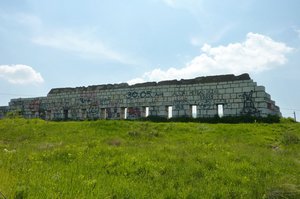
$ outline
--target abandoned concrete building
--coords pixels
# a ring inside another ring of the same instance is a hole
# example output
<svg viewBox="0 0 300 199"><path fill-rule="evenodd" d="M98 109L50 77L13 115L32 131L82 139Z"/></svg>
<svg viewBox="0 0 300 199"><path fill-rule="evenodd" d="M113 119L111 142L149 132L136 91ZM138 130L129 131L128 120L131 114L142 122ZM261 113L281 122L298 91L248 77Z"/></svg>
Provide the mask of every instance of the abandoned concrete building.
<svg viewBox="0 0 300 199"><path fill-rule="evenodd" d="M40 118L48 120L74 120L97 119L136 119L149 116L174 117L213 117L217 115L221 116L235 116L248 115L265 117L269 115L276 115L281 116L279 108L271 98L263 86L257 86L257 83L252 80L248 74L243 74L238 76L232 75L227 75L200 77L193 79L179 81L175 80L156 82L151 82L129 85L127 83L99 85L94 86L70 88L56 88L51 90L46 97L26 98L13 99L9 102L9 106L0 107L0 118L10 111L18 111L24 118Z"/></svg>

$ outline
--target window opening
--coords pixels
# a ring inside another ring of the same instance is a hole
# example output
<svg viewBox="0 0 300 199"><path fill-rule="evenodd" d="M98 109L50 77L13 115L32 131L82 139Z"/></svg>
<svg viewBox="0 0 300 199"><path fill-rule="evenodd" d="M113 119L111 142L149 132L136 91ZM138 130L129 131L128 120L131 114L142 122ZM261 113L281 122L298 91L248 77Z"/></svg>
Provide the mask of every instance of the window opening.
<svg viewBox="0 0 300 199"><path fill-rule="evenodd" d="M66 108L63 113L64 113L64 119L67 120L68 118L68 110Z"/></svg>
<svg viewBox="0 0 300 199"><path fill-rule="evenodd" d="M127 106L124 110L124 119L127 119L127 114L128 110Z"/></svg>
<svg viewBox="0 0 300 199"><path fill-rule="evenodd" d="M218 115L220 118L224 116L223 104L218 104L217 108L218 106Z"/></svg>
<svg viewBox="0 0 300 199"><path fill-rule="evenodd" d="M149 107L145 107L145 117L148 117L149 115Z"/></svg>
<svg viewBox="0 0 300 199"><path fill-rule="evenodd" d="M172 118L172 106L168 106L168 119Z"/></svg>
<svg viewBox="0 0 300 199"><path fill-rule="evenodd" d="M102 115L103 119L106 119L107 115L107 113L105 112L107 112L105 108L102 108L101 111L101 117Z"/></svg>
<svg viewBox="0 0 300 199"><path fill-rule="evenodd" d="M192 118L197 118L197 106L196 105L192 105Z"/></svg>

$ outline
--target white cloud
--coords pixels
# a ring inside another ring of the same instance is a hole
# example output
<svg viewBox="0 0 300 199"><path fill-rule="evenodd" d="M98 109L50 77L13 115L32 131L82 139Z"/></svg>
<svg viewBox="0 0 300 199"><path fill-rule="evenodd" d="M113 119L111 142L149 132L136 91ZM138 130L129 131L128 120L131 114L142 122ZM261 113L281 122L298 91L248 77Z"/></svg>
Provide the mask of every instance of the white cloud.
<svg viewBox="0 0 300 199"><path fill-rule="evenodd" d="M130 86L131 85L144 82L145 80L142 78L136 78L134 79L130 80L127 82Z"/></svg>
<svg viewBox="0 0 300 199"><path fill-rule="evenodd" d="M45 81L44 80L40 73L36 72L31 66L16 64L18 65L0 65L0 78L1 78L13 84L29 84L42 83Z"/></svg>
<svg viewBox="0 0 300 199"><path fill-rule="evenodd" d="M38 16L27 13L18 13L12 14L0 13L0 19L4 19L6 21L14 24L16 23L26 27L30 31L33 36L31 41L36 44L70 52L76 53L76 55L89 59L102 59L115 61L120 63L129 64L136 64L136 61L134 61L126 55L117 51L112 49L108 44L102 41L107 41L107 38L103 38L99 39L95 36L95 32L96 32L94 27L86 27L75 30L73 29L68 29L50 28L45 25L42 20Z"/></svg>
<svg viewBox="0 0 300 199"><path fill-rule="evenodd" d="M83 57L87 58L106 59L116 61L122 63L132 63L130 59L119 53L111 49L100 40L96 39L89 35L78 33L73 33L76 31L62 31L56 32L48 35L40 36L36 37L32 39L33 42L39 45L50 47L58 49L75 53Z"/></svg>
<svg viewBox="0 0 300 199"><path fill-rule="evenodd" d="M202 54L194 58L182 68L171 68L164 70L158 68L144 74L139 80L148 81L157 81L169 79L192 78L199 76L223 74L231 73L235 74L248 73L258 73L272 69L287 62L286 54L293 50L289 47L286 44L272 40L270 37L259 34L252 33L248 33L245 41L240 43L232 43L225 46L221 46L213 47L207 44L203 45L202 49Z"/></svg>

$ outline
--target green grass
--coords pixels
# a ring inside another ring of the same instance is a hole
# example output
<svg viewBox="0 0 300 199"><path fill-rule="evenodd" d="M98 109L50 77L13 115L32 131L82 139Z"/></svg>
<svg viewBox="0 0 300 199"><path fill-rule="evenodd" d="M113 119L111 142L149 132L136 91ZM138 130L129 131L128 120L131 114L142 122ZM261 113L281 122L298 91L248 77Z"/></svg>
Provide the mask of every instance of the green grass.
<svg viewBox="0 0 300 199"><path fill-rule="evenodd" d="M0 120L0 192L7 198L178 198L300 198L300 123L260 124L216 124L194 123L163 123L120 121L49 122L38 120L12 119Z"/></svg>

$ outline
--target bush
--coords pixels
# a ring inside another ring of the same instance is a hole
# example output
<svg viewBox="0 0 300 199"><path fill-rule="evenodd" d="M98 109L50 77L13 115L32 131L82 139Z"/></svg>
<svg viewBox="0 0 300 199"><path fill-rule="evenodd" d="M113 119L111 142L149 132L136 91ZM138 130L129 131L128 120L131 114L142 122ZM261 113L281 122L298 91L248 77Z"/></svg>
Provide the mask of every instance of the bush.
<svg viewBox="0 0 300 199"><path fill-rule="evenodd" d="M166 122L169 120L165 117L157 116L149 116L145 118L141 118L138 120L142 121L146 121L159 122Z"/></svg>
<svg viewBox="0 0 300 199"><path fill-rule="evenodd" d="M287 145L294 144L298 144L300 140L298 136L295 134L291 132L286 132L284 133L283 133L281 141L282 144Z"/></svg>
<svg viewBox="0 0 300 199"><path fill-rule="evenodd" d="M296 123L295 119L290 117L286 118L281 118L280 121L282 123Z"/></svg>
<svg viewBox="0 0 300 199"><path fill-rule="evenodd" d="M11 118L9 119L17 118L21 118L22 116L22 112L20 111L11 111L7 112L5 116L7 117L5 118Z"/></svg>
<svg viewBox="0 0 300 199"><path fill-rule="evenodd" d="M162 122L193 122L212 123L253 123L257 122L262 123L279 123L280 121L280 117L276 115L269 115L266 117L258 117L246 115L242 116L229 116L221 117L221 118L217 115L213 117L196 118L188 117L176 117L168 119L166 117L154 116L149 116L146 118L142 118L139 120L143 121Z"/></svg>
<svg viewBox="0 0 300 199"><path fill-rule="evenodd" d="M140 135L140 133L135 131L132 131L128 132L128 135L131 137L139 137Z"/></svg>
<svg viewBox="0 0 300 199"><path fill-rule="evenodd" d="M275 187L269 190L266 196L267 199L283 199L287 198L291 199L295 199L300 197L300 192L299 187L295 186L297 185L290 184L286 184L278 187Z"/></svg>
<svg viewBox="0 0 300 199"><path fill-rule="evenodd" d="M121 140L117 139L110 139L112 140L108 140L107 143L108 145L113 146L117 146L117 147L121 145Z"/></svg>

